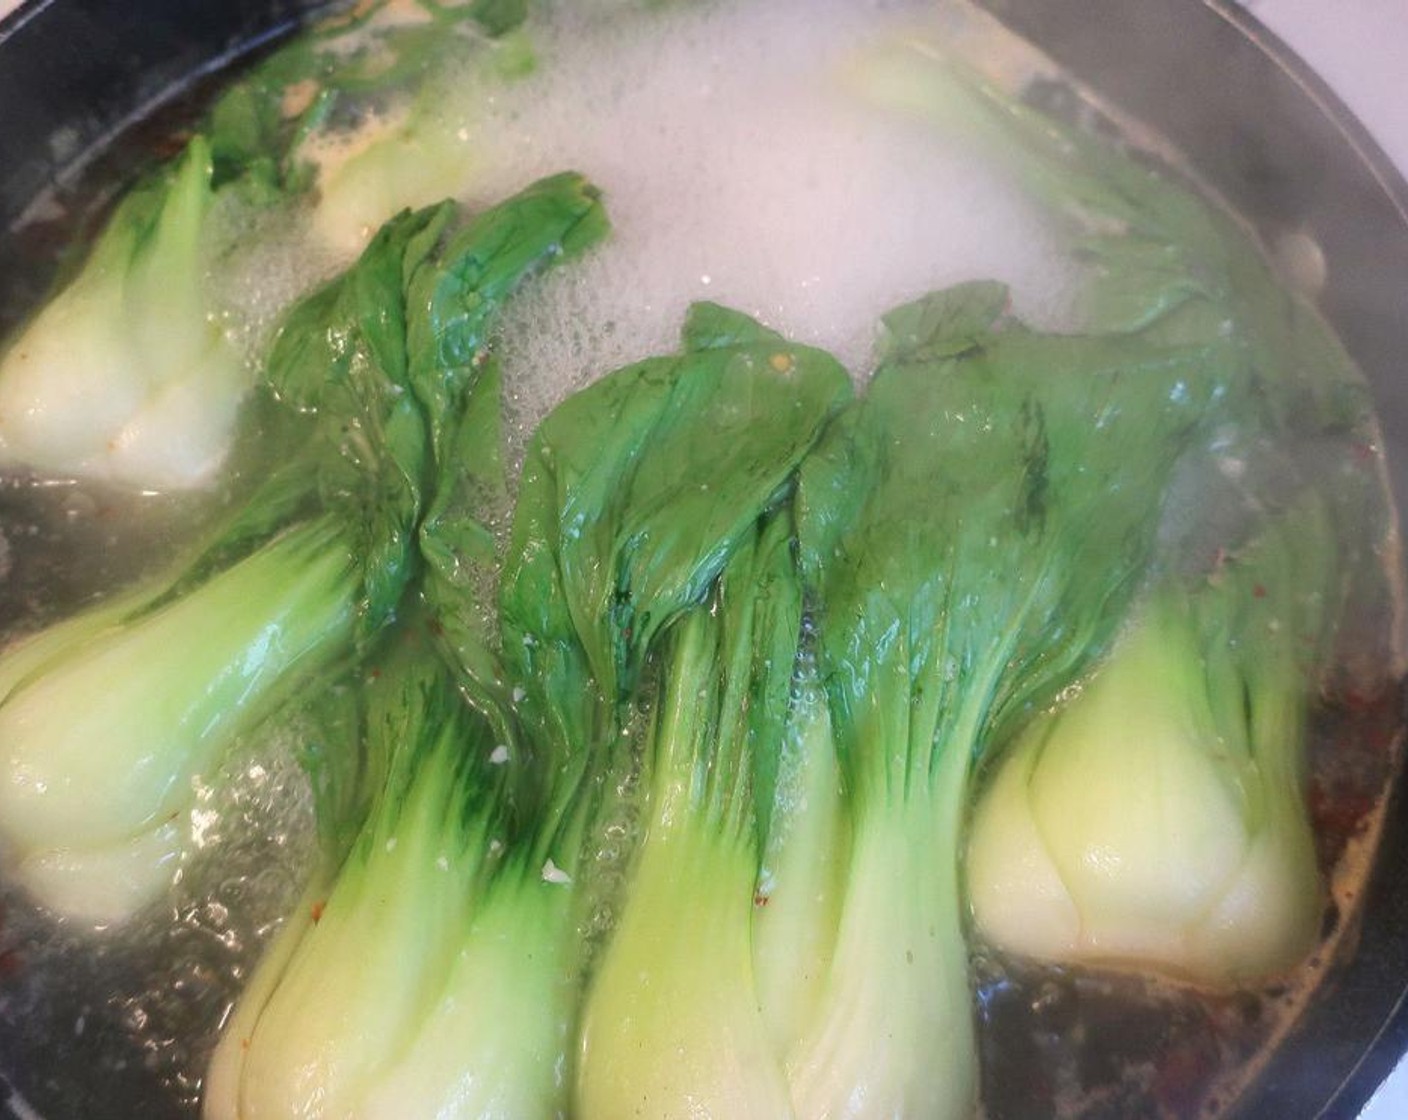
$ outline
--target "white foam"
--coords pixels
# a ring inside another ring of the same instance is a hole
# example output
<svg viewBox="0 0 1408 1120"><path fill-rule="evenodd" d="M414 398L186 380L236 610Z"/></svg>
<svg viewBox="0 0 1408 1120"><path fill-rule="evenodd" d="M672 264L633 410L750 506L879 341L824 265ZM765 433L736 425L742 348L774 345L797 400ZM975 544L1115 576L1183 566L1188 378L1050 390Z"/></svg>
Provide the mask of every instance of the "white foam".
<svg viewBox="0 0 1408 1120"><path fill-rule="evenodd" d="M529 79L484 92L470 122L479 167L467 193L473 203L487 204L541 175L572 167L602 186L614 231L609 245L584 262L559 270L512 306L504 332L505 374L524 423L530 423L568 388L622 363L673 347L685 307L707 298L745 310L798 340L826 347L859 374L868 366L875 321L884 310L935 288L980 276L1010 281L1017 312L1037 321L1056 319L1070 285L1070 265L1040 216L1001 175L937 126L896 117L858 102L839 74L861 45L907 29L933 8L930 3L867 4L785 0L735 0L610 23L563 15L540 39L541 66Z"/></svg>
<svg viewBox="0 0 1408 1120"><path fill-rule="evenodd" d="M859 376L867 372L876 320L885 310L935 288L976 277L996 277L1013 285L1015 311L1036 323L1059 322L1071 288L1072 267L1040 211L994 168L941 127L860 103L840 74L858 50L922 24L941 35L941 5L926 0L727 0L644 12L560 4L529 32L539 63L528 77L508 77L482 44L447 43L447 64L459 67L451 79L439 71L414 112L433 111L423 127L454 142L445 166L456 167L462 143L462 199L474 210L493 203L544 175L576 169L602 187L613 230L608 244L586 259L556 270L510 304L503 323L501 345L516 442L569 390L624 363L674 349L686 307L705 298L744 310L795 339L829 349ZM234 333L249 353L258 355L281 306L332 267L348 264L358 246L328 246L294 228L296 216L277 215L229 263L222 289ZM319 155L354 153L363 138L339 132L308 147ZM391 104L366 118L373 130L405 109Z"/></svg>

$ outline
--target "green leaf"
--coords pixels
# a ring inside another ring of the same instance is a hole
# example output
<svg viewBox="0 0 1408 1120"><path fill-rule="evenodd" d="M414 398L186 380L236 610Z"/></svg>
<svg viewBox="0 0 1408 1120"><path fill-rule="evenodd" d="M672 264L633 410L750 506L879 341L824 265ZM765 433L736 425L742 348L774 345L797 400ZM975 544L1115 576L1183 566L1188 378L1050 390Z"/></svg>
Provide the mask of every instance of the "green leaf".
<svg viewBox="0 0 1408 1120"><path fill-rule="evenodd" d="M989 336L998 320L1009 308L1010 294L1006 285L991 281L976 281L934 293L891 311L883 317L879 353L880 361L935 361L960 355L974 348Z"/></svg>
<svg viewBox="0 0 1408 1120"><path fill-rule="evenodd" d="M564 402L544 420L529 446L519 493L503 586L502 609L506 657L519 676L541 690L536 702L555 742L570 745L590 744L615 724L615 708L634 693L652 641L682 610L699 603L760 515L784 494L793 470L851 389L843 368L821 351L791 344L736 313L705 303L692 310L684 328L685 349L678 355L654 358L620 369Z"/></svg>
<svg viewBox="0 0 1408 1120"><path fill-rule="evenodd" d="M497 37L517 28L527 18L528 6L527 0L473 0L470 6L474 19L482 26L487 34Z"/></svg>
<svg viewBox="0 0 1408 1120"><path fill-rule="evenodd" d="M561 405L543 422L530 449L519 501L531 516L515 536L514 553L527 557L520 568L543 562L542 541L554 547L571 618L581 621L596 675L612 698L628 694L637 678L642 654L654 633L684 606L700 602L740 537L774 499L833 411L850 393L844 371L825 353L790 344L756 327L740 335L738 318L720 333L718 309L705 304L690 315L685 334L692 344L679 356L647 360L614 373Z"/></svg>
<svg viewBox="0 0 1408 1120"><path fill-rule="evenodd" d="M416 269L409 285L410 388L425 410L434 452L434 481L419 531L419 547L428 567L423 594L447 642L467 674L482 685L498 677L497 665L489 653L495 557L490 518L507 516L508 502L501 458L501 374L488 346L493 313L521 282L541 270L570 260L605 237L609 227L596 189L579 176L571 173L547 178L527 188L507 204L485 212L454 236L436 261Z"/></svg>
<svg viewBox="0 0 1408 1120"><path fill-rule="evenodd" d="M977 325L998 308L998 290L969 287L927 298L886 316L894 340L864 399L847 411L800 469L798 522L802 570L818 631L818 666L828 694L852 842L834 952L817 1013L796 1041L788 1061L798 1108L814 1115L839 1110L863 1087L877 1113L955 1117L970 1114L976 1079L957 858L968 778L975 760L1080 673L1114 636L1150 562L1162 497L1175 460L1220 400L1227 361L1209 346L1170 346L1136 335L1097 337L1041 335L1014 324Z"/></svg>

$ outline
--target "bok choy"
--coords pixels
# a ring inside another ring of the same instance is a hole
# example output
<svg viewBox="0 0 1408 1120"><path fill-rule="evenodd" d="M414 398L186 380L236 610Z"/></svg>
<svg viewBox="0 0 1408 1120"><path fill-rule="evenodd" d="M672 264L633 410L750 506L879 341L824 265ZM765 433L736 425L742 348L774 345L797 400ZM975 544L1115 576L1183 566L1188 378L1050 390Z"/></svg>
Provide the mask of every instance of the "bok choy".
<svg viewBox="0 0 1408 1120"><path fill-rule="evenodd" d="M528 452L505 572L502 607L506 663L525 691L520 712L542 741L564 744L558 758L573 759L578 800L600 798L605 777L629 767L631 710L650 683L678 695L658 697L646 762L645 833L627 866L620 922L592 973L576 1064L574 1110L585 1116L615 1116L642 1107L661 1115L682 1114L691 1100L730 1101L730 1114L741 1114L755 1083L729 1084L739 1067L763 1071L774 1061L758 1049L760 1024L747 946L757 856L750 786L754 767L775 753L790 679L798 622L788 591L787 530L780 525L759 538L759 523L787 496L792 473L851 390L844 370L826 354L791 343L735 311L700 303L688 313L681 353L627 366L564 402L542 423ZM695 918L721 904L707 928L720 931L716 987L725 995L686 1014L679 993L695 990L702 974L688 948L705 935ZM769 623L755 623L753 578L765 577ZM729 587L728 623L715 621L711 607L721 579ZM678 907L685 883L714 887L687 910ZM569 847L552 858L579 879L582 858ZM717 853L721 867L711 871L689 853ZM675 1041L701 1056L678 1062ZM776 1068L771 1075L773 1100L782 1082ZM692 702L696 689L712 698Z"/></svg>
<svg viewBox="0 0 1408 1120"><path fill-rule="evenodd" d="M248 309L233 308L216 279L237 252L290 236L290 216L311 208L311 225L324 253L341 265L353 258L400 209L424 207L461 193L474 165L473 150L461 137L462 123L442 111L452 74L468 53L482 70L510 75L532 64L524 45L487 39L511 31L524 16L522 3L495 0L462 6L398 5L382 0L320 26L275 52L219 97L181 156L134 187L111 215L80 268L0 353L0 462L52 476L76 476L158 491L208 487L231 451L242 399L256 381L255 366ZM377 120L397 103L372 145L349 144L349 122Z"/></svg>
<svg viewBox="0 0 1408 1120"><path fill-rule="evenodd" d="M227 1028L208 1075L206 1117L450 1115L443 1110L456 1096L473 1090L479 1078L496 1075L495 1041L511 1030L506 1014L532 1014L533 1004L493 1003L490 993L477 992L477 1003L495 1014L472 1014L452 1038L459 1050L449 1086L423 1069L415 1079L389 1077L435 1020L430 1014L478 928L477 895L499 865L511 822L507 792L512 772L500 759L494 729L464 698L446 666L423 636L395 634L366 687L364 734L368 752L386 759L386 778L331 890L314 917L295 925L296 940L261 966L279 971L274 983L259 975ZM508 968L480 974L479 980L514 985L518 972ZM545 1059L542 1076L551 1081L551 1063Z"/></svg>
<svg viewBox="0 0 1408 1120"><path fill-rule="evenodd" d="M1252 982L1292 966L1311 948L1318 933L1323 902L1304 793L1306 706L1336 600L1333 527L1320 500L1307 496L1255 540L1198 581L1171 580L1153 593L1112 653L1079 692L1025 729L978 804L968 852L968 886L977 929L993 945L1045 960L1149 966L1217 987Z"/></svg>
<svg viewBox="0 0 1408 1120"><path fill-rule="evenodd" d="M754 526L848 386L841 367L721 309L700 308L686 326L686 351L612 373L547 416L534 436L512 526L516 560L502 576L502 654L491 649L493 628L474 625L486 582L448 561L476 564L488 491L459 478L422 524L421 598L433 612L435 655L395 653L368 689L389 715L368 720L369 753L393 758L390 783L314 923L301 917L256 977L233 1017L211 1070L206 1115L241 1118L321 1108L368 1116L548 1116L567 1109L600 809L614 810L613 789L630 771L616 686L597 682L588 648L621 680L637 669L642 628L620 610L626 600L665 629L680 612L698 614L716 579L707 570L753 552ZM694 490L703 471L724 491L752 502L679 523L656 522L672 504L661 493ZM479 414L452 428L451 445L494 457L496 398L477 396ZM612 572L621 591L574 616L568 604L589 602L582 575ZM740 428L737 442L708 438L729 415ZM746 938L752 869L744 866L742 932ZM595 534L564 532L590 507ZM785 690L792 656L784 649L775 661ZM402 993L392 1005L373 997L382 987ZM659 579L704 569L693 583ZM795 613L779 629L795 643ZM788 355L786 371L760 358ZM748 744L738 741L734 755L746 762ZM427 700L427 673L440 680ZM737 417L740 399L757 409Z"/></svg>
<svg viewBox="0 0 1408 1120"><path fill-rule="evenodd" d="M801 471L799 533L804 580L816 617L819 672L828 692L850 836L834 950L814 1017L795 1038L786 1059L796 1114L803 1117L967 1116L973 1106L977 1081L958 852L971 768L1009 722L1064 687L1112 636L1149 563L1163 488L1178 454L1217 397L1221 358L1214 347L1159 345L1136 337L1047 337L1001 321L1007 293L999 285L973 284L937 294L888 314L882 363L864 399L841 418Z"/></svg>
<svg viewBox="0 0 1408 1120"><path fill-rule="evenodd" d="M208 141L198 136L178 161L126 195L79 272L12 341L0 357L0 461L52 474L74 474L148 488L186 487L209 482L224 459L240 398L249 381L240 352L226 337L209 290L212 155Z"/></svg>
<svg viewBox="0 0 1408 1120"><path fill-rule="evenodd" d="M769 1039L753 969L751 925L765 814L785 727L789 691L801 620L800 590L793 560L790 510L769 519L726 567L710 600L681 618L664 641L662 678L647 755L649 793L642 838L630 871L627 897L605 954L595 969L583 1023L577 1109L585 1118L623 1115L773 1117L789 1114L789 1094L783 1070Z"/></svg>
<svg viewBox="0 0 1408 1120"><path fill-rule="evenodd" d="M10 688L0 700L0 836L21 880L50 906L100 921L119 921L159 893L185 840L183 815L194 801L194 782L293 688L359 648L394 615L421 561L417 535L437 476L437 444L460 420L447 412L464 404L491 313L524 275L592 242L605 227L594 191L573 175L544 180L450 234L451 204L403 215L384 227L354 267L293 310L273 353L265 383L248 405L239 463L258 480L195 560L114 608L99 606L91 624L72 619L52 638L41 633L0 658L0 677Z"/></svg>

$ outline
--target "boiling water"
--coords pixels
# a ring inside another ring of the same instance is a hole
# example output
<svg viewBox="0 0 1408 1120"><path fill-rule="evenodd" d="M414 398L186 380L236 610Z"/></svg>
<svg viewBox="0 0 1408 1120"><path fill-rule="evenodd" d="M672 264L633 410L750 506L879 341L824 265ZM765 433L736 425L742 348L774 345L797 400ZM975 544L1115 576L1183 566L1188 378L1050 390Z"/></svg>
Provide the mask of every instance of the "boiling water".
<svg viewBox="0 0 1408 1120"><path fill-rule="evenodd" d="M827 348L860 376L869 368L876 322L882 312L931 290L978 276L1000 277L1013 286L1014 310L1036 325L1065 319L1075 267L1044 215L986 157L927 125L879 110L855 94L848 72L865 48L934 22L928 0L842 2L732 0L607 19L598 7L568 5L532 37L536 64L527 75L505 74L480 44L464 45L461 72L429 106L375 102L352 130L329 135L307 151L333 180L415 115L419 130L452 151L430 188L420 182L392 192L398 203L428 204L450 189L474 210L559 170L579 170L602 189L613 232L606 245L570 267L556 270L509 304L499 345L519 436L570 389L612 367L676 348L684 310L695 300L713 300L746 312L798 341ZM293 294L346 263L373 228L357 222L331 230L327 216L251 215L235 204L225 222L242 240L216 278L233 332L257 356L277 312Z"/></svg>
<svg viewBox="0 0 1408 1120"><path fill-rule="evenodd" d="M465 44L466 71L433 109L428 128L463 145L463 161L452 161L453 190L472 209L566 167L581 171L601 187L614 232L605 247L532 283L507 309L497 339L512 413L507 451L514 458L537 420L568 391L616 365L674 348L685 307L701 298L732 305L798 340L831 349L860 380L869 371L876 318L887 308L953 282L991 275L1012 284L1016 313L1041 326L1065 322L1077 271L1047 218L979 154L938 130L869 109L849 91L846 62L863 46L933 16L929 0L731 2L617 16L608 6L566 4L533 39L538 64L526 75L477 64L483 44ZM0 895L0 1071L36 1071L25 1090L55 1116L94 1114L97 1107L147 1116L188 1114L196 1105L202 1069L228 1004L299 893L315 852L308 787L296 762L299 727L290 717L254 736L200 786L189 824L196 840L171 897L122 930L93 931L52 923L13 891ZM976 964L989 1110L996 1116L1038 1115L1022 1108L1100 1109L1132 1086L1149 1099L1187 1053L1217 1060L1165 1093L1175 1111L1204 1100L1225 1061L1248 1062L1286 1025L1320 973L1312 969L1293 987L1247 995L1225 1004L1146 983L1021 968L980 953ZM128 499L80 486L38 487L17 479L0 496L0 614L22 630L60 614L177 549L212 504L198 499ZM281 307L351 259L365 228L330 236L302 213L253 214L229 203L214 237L226 244L215 282L230 333L256 366ZM1390 768L1382 711L1368 708L1321 721L1322 783L1376 795ZM1366 802L1323 855L1345 916L1380 810ZM331 173L407 121L408 105L380 104L364 113L359 130L325 140L311 154ZM1146 1020L1152 1036L1188 1043L1182 1050L1153 1042L1105 1079L1083 1076L1081 1032L1096 1050ZM600 839L604 898L631 844L630 796ZM1017 47L993 56L1029 77L1039 62ZM992 28L949 27L990 48ZM612 921L606 901L592 919L598 936ZM416 18L416 6L402 2L386 18ZM1051 1095L1033 1091L1033 1070L1046 1077ZM32 215L53 214L52 197Z"/></svg>
<svg viewBox="0 0 1408 1120"><path fill-rule="evenodd" d="M615 231L609 245L579 266L558 270L510 308L503 335L509 379L525 428L561 393L563 376L576 382L644 355L673 350L684 311L692 300L712 300L743 310L796 340L826 348L857 374L867 371L876 321L884 311L928 291L977 276L1001 276L1013 285L1016 311L1039 323L1063 314L1073 268L1042 215L981 156L945 142L929 127L865 106L848 87L846 71L858 50L905 30L925 5L784 3L710 5L702 12L617 26L567 23L543 44L541 72L494 97L483 130L488 168L472 192L485 200L561 167L574 167L602 186Z"/></svg>

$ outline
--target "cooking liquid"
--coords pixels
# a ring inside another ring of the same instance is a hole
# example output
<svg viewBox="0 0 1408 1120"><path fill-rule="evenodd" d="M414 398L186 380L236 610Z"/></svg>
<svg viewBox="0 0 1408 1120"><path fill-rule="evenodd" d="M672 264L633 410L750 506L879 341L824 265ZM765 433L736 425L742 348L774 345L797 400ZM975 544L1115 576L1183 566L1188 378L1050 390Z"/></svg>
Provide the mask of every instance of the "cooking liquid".
<svg viewBox="0 0 1408 1120"><path fill-rule="evenodd" d="M1034 323L1061 324L1077 272L1039 213L973 153L951 151L913 123L875 121L841 99L822 68L885 19L900 27L925 5L878 2L816 16L815 6L789 0L762 7L733 4L708 12L649 17L638 34L616 35L595 17L566 15L541 41L539 74L514 85L481 74L443 112L474 155L464 194L471 204L491 201L545 173L575 166L603 186L616 233L610 247L536 282L510 307L499 344L511 410L508 454L515 458L540 415L594 373L672 346L687 302L704 297L735 305L801 340L829 347L863 377L875 316L899 301L958 280L993 275L1013 283L1016 311ZM190 824L195 841L170 897L122 929L95 932L48 919L14 890L0 890L0 1065L43 1115L193 1115L205 1063L229 1004L299 893L316 853L308 786L296 762L299 722L290 714L250 737L199 789ZM1351 688L1315 711L1311 803L1334 904L1323 945L1301 973L1256 991L1211 996L1151 980L1011 962L975 945L973 974L988 1116L1190 1116L1219 1111L1291 1022L1337 956L1352 949L1356 901L1381 820L1398 730L1397 690L1358 674ZM219 497L124 497L93 487L14 478L0 486L0 613L10 634L33 628L152 568L154 555L172 554L221 503ZM225 278L229 328L254 360L286 300L345 262L347 249L288 236L273 217L274 234L238 249ZM99 166L86 184L42 199L7 245L49 247L101 202L110 181ZM597 937L611 923L610 888L629 853L633 823L628 797L601 837ZM1016 44L988 56L1020 78L1049 69ZM981 21L953 25L986 53L996 34ZM352 138L316 153L331 166L359 148ZM39 295L32 285L0 310L0 323ZM721 19L733 19L741 46L718 38ZM601 62L609 35L616 61Z"/></svg>

